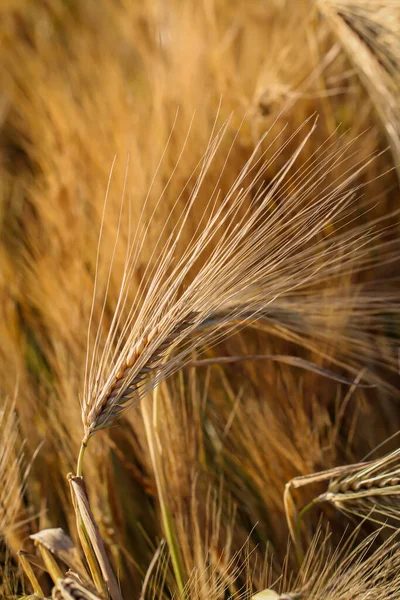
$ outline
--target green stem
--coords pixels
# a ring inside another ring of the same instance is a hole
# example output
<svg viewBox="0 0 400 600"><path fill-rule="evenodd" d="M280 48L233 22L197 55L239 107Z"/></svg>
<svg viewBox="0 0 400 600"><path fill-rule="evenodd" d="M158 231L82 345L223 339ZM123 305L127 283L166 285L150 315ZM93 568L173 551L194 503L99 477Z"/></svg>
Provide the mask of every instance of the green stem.
<svg viewBox="0 0 400 600"><path fill-rule="evenodd" d="M158 429L157 418L151 419L146 400L142 404L142 411L146 435L150 452L151 461L154 471L156 485L161 512L161 517L167 543L170 554L174 574L180 598L185 600L185 594L184 571L175 532L173 519L166 501L165 492L165 479L162 464L160 464L160 457L158 443ZM158 414L158 388L154 389L153 412L153 416Z"/></svg>
<svg viewBox="0 0 400 600"><path fill-rule="evenodd" d="M316 504L316 500L314 498L312 501L302 508L297 517L296 522L296 531L299 536L300 533L300 527L303 516Z"/></svg>
<svg viewBox="0 0 400 600"><path fill-rule="evenodd" d="M175 535L174 530L172 517L168 509L164 503L162 503L161 508L162 516L167 542L169 549L174 572L178 588L181 598L184 598L185 594L185 586L182 574L183 571L180 558L180 554Z"/></svg>
<svg viewBox="0 0 400 600"><path fill-rule="evenodd" d="M78 457L77 464L77 476L83 477L83 460L84 456L87 446L87 442L83 441L82 441Z"/></svg>
<svg viewBox="0 0 400 600"><path fill-rule="evenodd" d="M315 500L313 500L302 508L297 517L295 523L295 529L296 539L298 542L296 545L296 550L297 558L299 562L300 567L304 559L304 553L301 541L301 528L300 530L302 520L304 516L315 504Z"/></svg>

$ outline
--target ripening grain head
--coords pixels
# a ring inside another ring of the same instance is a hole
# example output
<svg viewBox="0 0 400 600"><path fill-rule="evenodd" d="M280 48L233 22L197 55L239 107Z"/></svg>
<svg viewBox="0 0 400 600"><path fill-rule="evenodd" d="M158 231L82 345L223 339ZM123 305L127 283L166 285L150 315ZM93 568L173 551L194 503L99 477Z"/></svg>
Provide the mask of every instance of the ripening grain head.
<svg viewBox="0 0 400 600"><path fill-rule="evenodd" d="M316 498L315 502L328 502L332 504L339 510L349 515L355 515L363 519L369 520L379 524L384 524L397 530L400 517L398 506L398 499L400 495L400 450L398 449L385 456L359 465L353 469L350 464L345 473L340 477L333 478L328 487L327 491Z"/></svg>
<svg viewBox="0 0 400 600"><path fill-rule="evenodd" d="M217 181L200 219L183 252L177 254L177 248L228 124L213 132L204 156L193 173L188 198L181 213L172 211L163 228L170 227L165 241L156 243L135 295L130 297L130 288L151 223L139 222L129 233L125 267L118 303L104 343L100 324L92 351L89 346L82 414L86 440L97 430L110 426L131 403L168 375L181 367L193 349L205 344L214 344L239 327L259 320L272 321L307 337L312 323L314 337L329 335L319 317L330 306L336 306L339 313L351 310L358 327L357 319L373 325L376 295L349 287L349 277L372 266L375 259L370 246L379 235L379 226L360 226L356 220L357 177L366 165L362 162L349 170L341 168L352 148L330 140L299 167L297 161L316 126L307 122L290 137L298 146L277 174L268 180L269 168L288 144L272 152L274 139L264 136L228 192L222 196ZM357 329L347 325L347 343L342 355L352 364L362 348L367 356L371 354L370 339L360 340ZM327 172L336 170L341 174L334 184L325 184ZM391 243L381 244L381 260L385 253L390 261ZM340 280L346 281L346 296L340 293ZM323 283L326 287L321 295L318 289ZM168 181L159 202L168 190ZM121 206L120 225L124 217Z"/></svg>

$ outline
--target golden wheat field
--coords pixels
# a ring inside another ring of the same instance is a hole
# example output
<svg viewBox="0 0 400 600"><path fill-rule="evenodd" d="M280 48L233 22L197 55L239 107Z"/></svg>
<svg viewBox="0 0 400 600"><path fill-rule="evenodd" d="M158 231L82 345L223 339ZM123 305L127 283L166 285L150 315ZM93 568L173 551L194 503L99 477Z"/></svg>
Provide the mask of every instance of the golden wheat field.
<svg viewBox="0 0 400 600"><path fill-rule="evenodd" d="M400 343L400 218L400 1L394 0L0 0L0 598L147 600L397 600L400 596Z"/></svg>

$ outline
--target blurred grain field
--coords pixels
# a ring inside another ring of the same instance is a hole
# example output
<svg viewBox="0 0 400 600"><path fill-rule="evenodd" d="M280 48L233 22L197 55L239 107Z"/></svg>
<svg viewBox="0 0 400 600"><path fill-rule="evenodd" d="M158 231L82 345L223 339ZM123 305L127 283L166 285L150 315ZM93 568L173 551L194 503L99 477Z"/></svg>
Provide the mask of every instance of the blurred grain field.
<svg viewBox="0 0 400 600"><path fill-rule="evenodd" d="M20 550L36 556L34 571L46 598L54 585L30 536L44 529L61 528L80 546L67 476L75 470L81 440L87 334L93 294L99 236L102 231L93 319L103 335L112 325L133 227L142 222L148 227L132 279L132 298L154 263L158 240L167 241L194 192L197 196L176 246L176 257L184 256L214 198L218 207L265 134L257 153L269 159L263 178L272 186L316 121L315 128L271 202L271 212L297 189L299 210L318 195L346 185L351 173L352 203L338 219L328 220L306 247L345 233L364 240L363 268L338 254L337 269L324 275L324 255L320 257L322 275L293 297L293 319L249 323L225 339L192 351L190 362L125 412L118 424L93 436L85 456L85 476L91 507L124 598L179 597L212 599L251 596L269 587L262 600L296 589L294 598L395 598L400 586L394 551L397 527L380 530L374 520L347 514L324 502L306 512L299 533L306 556L301 567L287 525L282 492L292 478L359 462L380 444L373 459L398 448L400 423L398 363L399 309L398 246L400 147L400 6L396 0L199 0L79 0L2 0L0 7L0 561L0 597L15 598L34 593L17 557ZM305 369L283 361L259 359L207 364L199 360L258 355L290 356L316 368ZM224 132L198 191L195 178L213 135L223 126ZM225 236L220 230L205 253L191 266L183 287L189 285ZM293 490L300 508L327 489L322 482ZM256 191L252 189L234 217L238 220L256 208ZM321 368L350 380L349 385L321 374ZM284 215L275 225L277 238L287 225ZM382 511L384 521L397 518L395 500L393 512ZM318 169L330 147L334 158ZM295 258L289 271L296 277Z"/></svg>

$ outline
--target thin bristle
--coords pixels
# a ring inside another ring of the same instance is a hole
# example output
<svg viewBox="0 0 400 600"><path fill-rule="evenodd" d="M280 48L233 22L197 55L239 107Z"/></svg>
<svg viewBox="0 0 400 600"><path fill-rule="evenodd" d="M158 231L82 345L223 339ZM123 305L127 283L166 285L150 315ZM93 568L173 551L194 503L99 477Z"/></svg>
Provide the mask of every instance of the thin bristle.
<svg viewBox="0 0 400 600"><path fill-rule="evenodd" d="M299 578L297 592L303 598L322 600L328 599L333 600L388 600L397 598L400 592L399 561L398 545L394 536L390 537L376 549L373 548L378 536L375 532L353 546L359 532L356 528L355 532L349 534L347 539L343 539L340 547L334 551L327 554L330 545L323 539L316 539L316 544L312 545Z"/></svg>

